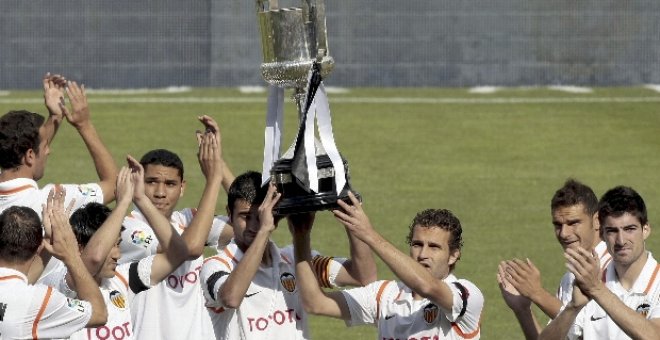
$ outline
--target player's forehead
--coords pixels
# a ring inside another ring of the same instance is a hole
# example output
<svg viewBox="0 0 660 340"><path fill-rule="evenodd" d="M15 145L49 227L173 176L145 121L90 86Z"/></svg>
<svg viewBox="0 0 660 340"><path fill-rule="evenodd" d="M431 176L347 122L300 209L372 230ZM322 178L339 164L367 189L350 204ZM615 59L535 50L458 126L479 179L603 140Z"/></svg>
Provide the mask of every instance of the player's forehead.
<svg viewBox="0 0 660 340"><path fill-rule="evenodd" d="M436 225L432 226L414 225L411 240L413 242L432 243L446 245L448 244L451 234L449 230Z"/></svg>
<svg viewBox="0 0 660 340"><path fill-rule="evenodd" d="M253 205L247 201L243 199L237 199L234 203L233 209L233 213L236 214L244 214L249 213L252 209ZM257 206L255 206L256 210Z"/></svg>
<svg viewBox="0 0 660 340"><path fill-rule="evenodd" d="M556 208L552 211L552 215L553 221L559 220L570 219L583 218L588 217L588 213L585 206L581 203L578 204L562 206Z"/></svg>
<svg viewBox="0 0 660 340"><path fill-rule="evenodd" d="M172 180L181 181L181 176L178 168L166 166L159 164L147 164L144 168L144 177L147 178L168 180Z"/></svg>

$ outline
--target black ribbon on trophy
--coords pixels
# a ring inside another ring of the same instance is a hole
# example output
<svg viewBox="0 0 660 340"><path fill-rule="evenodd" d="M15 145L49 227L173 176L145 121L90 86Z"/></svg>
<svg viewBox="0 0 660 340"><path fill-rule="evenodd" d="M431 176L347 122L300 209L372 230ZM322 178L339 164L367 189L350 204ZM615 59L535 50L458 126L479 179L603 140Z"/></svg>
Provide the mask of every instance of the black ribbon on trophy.
<svg viewBox="0 0 660 340"><path fill-rule="evenodd" d="M349 202L348 191L352 191L347 163L337 150L333 136L328 98L322 79L331 72L335 62L328 53L324 6L322 0L303 0L301 7L278 8L278 1L257 0L257 10L261 30L264 61L261 66L262 75L269 84L268 106L266 123L263 171L263 184L273 180L282 196L274 212L278 215L285 215L337 208L337 200L341 199ZM284 88L294 88L293 98L297 105L299 117L299 127L296 139L289 149L280 157L281 132L284 102ZM317 121L319 140L315 137Z"/></svg>

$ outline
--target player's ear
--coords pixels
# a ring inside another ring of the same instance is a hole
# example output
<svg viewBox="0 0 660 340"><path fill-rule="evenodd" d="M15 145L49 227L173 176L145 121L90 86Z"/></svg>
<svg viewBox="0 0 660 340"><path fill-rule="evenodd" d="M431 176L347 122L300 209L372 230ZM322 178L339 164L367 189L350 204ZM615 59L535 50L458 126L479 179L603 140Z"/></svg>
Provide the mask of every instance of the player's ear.
<svg viewBox="0 0 660 340"><path fill-rule="evenodd" d="M643 239L645 240L650 236L651 232L651 227L649 223L647 223L642 227L643 231Z"/></svg>
<svg viewBox="0 0 660 340"><path fill-rule="evenodd" d="M24 156L23 157L23 164L28 167L32 166L33 165L35 161L36 155L35 151L31 148L26 151Z"/></svg>
<svg viewBox="0 0 660 340"><path fill-rule="evenodd" d="M457 262L460 257L461 253L460 249L456 249L452 251L451 252L448 261L448 265L453 265Z"/></svg>
<svg viewBox="0 0 660 340"><path fill-rule="evenodd" d="M182 180L181 185L181 189L179 198L183 197L185 191L186 185L186 181L184 180Z"/></svg>
<svg viewBox="0 0 660 340"><path fill-rule="evenodd" d="M231 212L228 205L226 205L225 208L226 212L226 216L228 216L228 220L231 225L232 223L232 217Z"/></svg>

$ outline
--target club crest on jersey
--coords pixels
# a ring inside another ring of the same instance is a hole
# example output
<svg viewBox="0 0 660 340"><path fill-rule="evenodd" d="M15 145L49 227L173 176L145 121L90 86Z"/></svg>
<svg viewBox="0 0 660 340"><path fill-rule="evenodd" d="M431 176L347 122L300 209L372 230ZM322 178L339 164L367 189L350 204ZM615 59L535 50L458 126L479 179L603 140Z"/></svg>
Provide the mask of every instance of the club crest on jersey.
<svg viewBox="0 0 660 340"><path fill-rule="evenodd" d="M120 310L124 310L126 307L126 300L122 294L118 291L114 290L109 293L109 298L113 305L120 309Z"/></svg>
<svg viewBox="0 0 660 340"><path fill-rule="evenodd" d="M433 304L428 304L423 310L423 316L425 321L429 324L433 323L436 319L439 313L439 310L437 306Z"/></svg>
<svg viewBox="0 0 660 340"><path fill-rule="evenodd" d="M93 196L91 197L97 196L97 191L94 185L90 184L80 184L82 185L78 185L78 189L84 197L85 196Z"/></svg>
<svg viewBox="0 0 660 340"><path fill-rule="evenodd" d="M152 243L153 240L152 235L140 230L135 230L131 235L131 239L133 244L147 248L148 245Z"/></svg>
<svg viewBox="0 0 660 340"><path fill-rule="evenodd" d="M651 307L650 304L646 303L643 303L636 308L636 312L644 316L645 318L648 314L648 311L649 313Z"/></svg>
<svg viewBox="0 0 660 340"><path fill-rule="evenodd" d="M280 279L282 286L289 292L294 292L296 288L296 280L294 275L290 273L286 272L282 274L281 273Z"/></svg>
<svg viewBox="0 0 660 340"><path fill-rule="evenodd" d="M67 298L67 307L71 309L77 311L81 313L85 313L85 306L81 301L77 299Z"/></svg>

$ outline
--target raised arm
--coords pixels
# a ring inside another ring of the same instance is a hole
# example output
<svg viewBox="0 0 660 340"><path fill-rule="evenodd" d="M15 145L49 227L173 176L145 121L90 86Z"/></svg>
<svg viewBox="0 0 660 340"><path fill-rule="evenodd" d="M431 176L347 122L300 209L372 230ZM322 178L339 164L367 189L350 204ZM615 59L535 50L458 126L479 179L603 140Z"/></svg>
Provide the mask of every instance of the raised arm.
<svg viewBox="0 0 660 340"><path fill-rule="evenodd" d="M74 126L82 138L93 160L99 179L99 184L103 192L104 203L106 204L114 200L115 194L115 186L118 169L111 154L101 140L90 118L90 113L84 86L79 86L74 80L67 83L66 91L72 108L71 112L65 109L63 112L69 123Z"/></svg>
<svg viewBox="0 0 660 340"><path fill-rule="evenodd" d="M415 292L437 304L445 310L451 310L453 303L453 295L449 286L443 281L434 277L420 264L397 248L375 231L364 211L362 206L353 194L349 192L352 206L340 200L337 202L343 210L334 210L333 214L347 229L352 234L367 244L385 263L400 280Z"/></svg>
<svg viewBox="0 0 660 340"><path fill-rule="evenodd" d="M507 273L508 266L506 261L502 261L498 267L497 279L502 296L508 306L514 313L527 340L537 339L542 328L540 326L531 308L531 300L519 292L509 280L512 275Z"/></svg>
<svg viewBox="0 0 660 340"><path fill-rule="evenodd" d="M538 306L547 316L553 319L558 315L562 305L561 301L542 287L540 271L534 265L531 260L527 259L524 261L517 259L506 261L506 269L508 279L515 289L519 291L521 295L525 296Z"/></svg>
<svg viewBox="0 0 660 340"><path fill-rule="evenodd" d="M49 114L48 118L44 124L47 143L50 145L55 136L64 117L63 106L64 108L64 95L66 83L66 79L60 75L52 75L48 72L42 80L44 91L44 102Z"/></svg>
<svg viewBox="0 0 660 340"><path fill-rule="evenodd" d="M64 191L59 191L53 195L51 194L47 202L46 212L43 219L48 219L52 234L51 242L44 241L44 248L65 264L71 277L76 287L77 293L79 298L90 302L92 309L92 314L90 319L87 324L87 327L95 327L100 326L106 323L108 318L106 307L98 285L94 280L84 264L78 253L78 245L74 234L68 220L68 215L65 211L63 206L64 202Z"/></svg>
<svg viewBox="0 0 660 340"><path fill-rule="evenodd" d="M271 233L275 230L275 224L272 210L282 194L276 193L275 184L271 183L265 198L263 202L258 209L259 214L258 219L259 226L254 239L245 253L234 269L228 276L226 281L219 287L217 295L224 306L231 308L238 308L240 305L258 269L269 242Z"/></svg>
<svg viewBox="0 0 660 340"><path fill-rule="evenodd" d="M206 183L195 215L189 226L185 230L182 234L182 236L188 247L188 255L190 259L194 259L204 254L203 253L214 218L217 199L223 179L223 169L221 137L219 127L211 117L205 115L198 118L205 127L205 133L198 132L197 135L199 147L198 158L201 170L206 179Z"/></svg>
<svg viewBox="0 0 660 340"><path fill-rule="evenodd" d="M349 242L351 258L344 263L342 268L337 275L336 281L337 285L342 286L348 285L355 286L363 286L375 281L377 278L377 270L372 251L369 246L348 230L346 231Z"/></svg>
<svg viewBox="0 0 660 340"><path fill-rule="evenodd" d="M122 167L116 181L116 195L117 199L116 206L100 227L92 236L82 252L81 257L90 273L94 276L98 273L110 252L117 242L117 238L120 234L123 220L129 208L133 198L134 185L131 180L131 170L127 167ZM67 283L71 283L69 276L67 274Z"/></svg>
<svg viewBox="0 0 660 340"><path fill-rule="evenodd" d="M307 313L318 315L322 315L347 320L351 318L348 306L342 293L337 291L328 293L322 290L311 266L311 255L310 234L314 218L314 214L300 214L288 216L289 228L293 237L293 241L296 265L296 274L298 282L300 286L300 294L303 307Z"/></svg>

